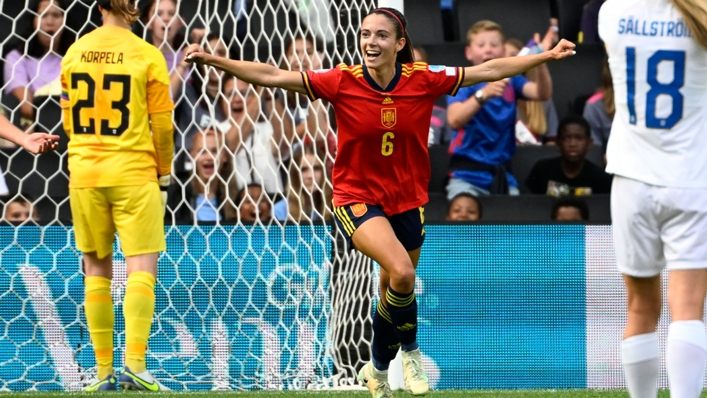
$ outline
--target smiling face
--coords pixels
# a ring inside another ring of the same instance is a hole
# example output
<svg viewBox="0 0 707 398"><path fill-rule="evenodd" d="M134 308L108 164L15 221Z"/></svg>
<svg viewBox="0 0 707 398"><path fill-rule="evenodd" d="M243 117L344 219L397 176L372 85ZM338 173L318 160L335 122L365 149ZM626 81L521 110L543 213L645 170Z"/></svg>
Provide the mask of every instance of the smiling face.
<svg viewBox="0 0 707 398"><path fill-rule="evenodd" d="M151 9L150 15L152 15L151 22L149 26L153 36L153 43L161 43L165 42L172 43L179 29L182 28L183 24L180 18L177 14L177 3L173 0L156 0Z"/></svg>
<svg viewBox="0 0 707 398"><path fill-rule="evenodd" d="M387 66L391 67L395 65L397 52L403 49L405 42L404 38L397 39L395 26L387 16L374 13L369 15L364 19L361 27L360 40L360 48L365 63L368 68L375 69L382 66Z"/></svg>
<svg viewBox="0 0 707 398"><path fill-rule="evenodd" d="M59 7L57 3L51 0L44 0L40 2L36 11L37 14L34 19L34 29L39 32L37 37L42 45L48 49L51 45L52 37L57 43L62 33L64 22L64 11Z"/></svg>
<svg viewBox="0 0 707 398"><path fill-rule="evenodd" d="M219 169L227 160L225 151L221 150L215 131L208 131L204 133L197 133L194 137L193 145L191 155L194 160L196 174L199 179L205 182L210 181L216 174Z"/></svg>
<svg viewBox="0 0 707 398"><path fill-rule="evenodd" d="M505 56L505 50L503 44L503 35L497 30L485 30L473 34L469 44L465 50L466 58L475 65L479 65L489 60L500 58Z"/></svg>
<svg viewBox="0 0 707 398"><path fill-rule="evenodd" d="M477 201L467 196L457 196L450 205L449 211L446 220L451 221L476 221L480 219L480 209Z"/></svg>

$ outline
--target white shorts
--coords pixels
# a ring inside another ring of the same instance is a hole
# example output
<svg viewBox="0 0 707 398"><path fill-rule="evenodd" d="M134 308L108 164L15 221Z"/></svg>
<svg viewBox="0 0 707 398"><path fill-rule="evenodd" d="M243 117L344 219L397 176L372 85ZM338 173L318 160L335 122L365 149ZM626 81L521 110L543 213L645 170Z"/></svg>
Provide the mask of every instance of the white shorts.
<svg viewBox="0 0 707 398"><path fill-rule="evenodd" d="M658 275L666 267L670 270L707 268L707 189L691 189L655 186L624 177L614 176L611 193L611 208L614 240L618 269L623 274L636 277L650 277Z"/></svg>

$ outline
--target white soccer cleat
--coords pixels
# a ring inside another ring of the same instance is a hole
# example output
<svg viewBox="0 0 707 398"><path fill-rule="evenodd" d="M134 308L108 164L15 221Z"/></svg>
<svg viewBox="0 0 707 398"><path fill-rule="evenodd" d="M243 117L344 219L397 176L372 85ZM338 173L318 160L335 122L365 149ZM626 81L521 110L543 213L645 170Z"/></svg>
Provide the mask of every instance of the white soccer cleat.
<svg viewBox="0 0 707 398"><path fill-rule="evenodd" d="M414 395L426 395L429 391L429 382L428 377L423 367L420 349L407 352L402 352L403 373L404 375L405 389Z"/></svg>
<svg viewBox="0 0 707 398"><path fill-rule="evenodd" d="M392 398L393 396L387 377L387 374L382 374L375 369L372 362L368 362L358 373L358 381L363 385L368 388L371 393L373 398Z"/></svg>
<svg viewBox="0 0 707 398"><path fill-rule="evenodd" d="M155 392L160 391L171 391L169 388L163 385L154 378L147 370L140 373L134 373L126 366L119 379L120 388L124 390L135 390Z"/></svg>

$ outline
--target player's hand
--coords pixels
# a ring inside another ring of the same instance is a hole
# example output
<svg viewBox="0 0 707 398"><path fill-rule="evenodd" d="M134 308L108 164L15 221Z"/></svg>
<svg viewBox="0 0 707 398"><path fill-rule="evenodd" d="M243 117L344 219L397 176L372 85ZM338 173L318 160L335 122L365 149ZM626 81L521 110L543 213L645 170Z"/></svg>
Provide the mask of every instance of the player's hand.
<svg viewBox="0 0 707 398"><path fill-rule="evenodd" d="M163 207L163 217L166 212L166 208L168 196L168 189L171 182L171 175L166 175L164 176L158 176L158 181L160 189L161 199Z"/></svg>
<svg viewBox="0 0 707 398"><path fill-rule="evenodd" d="M552 55L554 60L558 60L572 56L576 53L574 50L577 46L575 44L565 39L563 39L550 51Z"/></svg>
<svg viewBox="0 0 707 398"><path fill-rule="evenodd" d="M56 135L52 135L44 133L34 133L30 134L26 134L26 135L20 144L24 149L34 154L39 154L51 151L56 149L58 145L57 141L58 141L60 137Z"/></svg>
<svg viewBox="0 0 707 398"><path fill-rule="evenodd" d="M193 63L197 64L202 65L207 62L205 58L208 56L202 49L199 44L191 44L186 48L184 62Z"/></svg>
<svg viewBox="0 0 707 398"><path fill-rule="evenodd" d="M503 79L498 81L492 82L487 84L482 90L484 94L484 99L487 100L492 98L501 97L503 94L509 82L509 79Z"/></svg>

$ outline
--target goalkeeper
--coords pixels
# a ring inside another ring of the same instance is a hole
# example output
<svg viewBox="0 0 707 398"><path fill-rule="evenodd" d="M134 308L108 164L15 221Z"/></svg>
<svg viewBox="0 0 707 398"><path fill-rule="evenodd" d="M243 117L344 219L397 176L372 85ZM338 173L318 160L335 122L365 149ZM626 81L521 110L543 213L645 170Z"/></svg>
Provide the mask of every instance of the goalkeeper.
<svg viewBox="0 0 707 398"><path fill-rule="evenodd" d="M115 390L117 383L113 368L114 312L111 293L113 240L117 229L126 260L128 277L123 306L125 325L125 367L119 378L120 388L156 391L167 389L154 379L146 368L145 353L155 306L155 285L159 252L165 250L163 215L173 155L172 101L170 95L170 81L165 59L158 49L134 35L128 27L139 18L135 0L96 0L103 19L103 26L84 36L71 46L63 59L61 72L63 121L69 140L70 201L77 247L83 254L85 277L85 311L98 369L97 379L86 391Z"/></svg>

